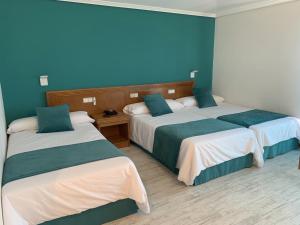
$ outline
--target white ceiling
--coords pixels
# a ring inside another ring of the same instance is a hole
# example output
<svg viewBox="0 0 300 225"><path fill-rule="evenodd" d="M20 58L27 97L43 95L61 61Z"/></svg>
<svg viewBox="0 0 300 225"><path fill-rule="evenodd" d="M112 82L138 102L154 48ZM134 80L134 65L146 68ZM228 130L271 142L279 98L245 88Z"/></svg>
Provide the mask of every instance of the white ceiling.
<svg viewBox="0 0 300 225"><path fill-rule="evenodd" d="M216 13L223 10L230 8L239 6L251 3L254 3L261 2L261 0L111 0L109 1L116 2L126 3L137 4L141 4L149 6L155 6L159 7L177 9L190 11L194 11L208 13Z"/></svg>
<svg viewBox="0 0 300 225"><path fill-rule="evenodd" d="M105 5L119 7L140 9L147 10L167 12L183 14L205 16L216 17L240 12L259 8L292 1L296 0L103 0L61 0L64 1L77 2L91 4Z"/></svg>

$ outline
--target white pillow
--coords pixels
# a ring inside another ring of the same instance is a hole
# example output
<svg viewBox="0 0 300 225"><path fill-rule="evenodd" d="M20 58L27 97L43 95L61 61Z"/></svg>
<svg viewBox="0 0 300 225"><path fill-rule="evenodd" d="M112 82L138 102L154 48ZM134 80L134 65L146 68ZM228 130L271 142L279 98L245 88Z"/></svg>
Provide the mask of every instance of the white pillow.
<svg viewBox="0 0 300 225"><path fill-rule="evenodd" d="M7 130L7 134L10 134L19 132L27 130L37 130L38 128L38 123L36 115L35 117L28 117L15 120L9 124L9 126Z"/></svg>
<svg viewBox="0 0 300 225"><path fill-rule="evenodd" d="M176 111L177 111L184 108L184 105L180 103L175 100L171 99L167 99L166 101L169 106L173 112Z"/></svg>
<svg viewBox="0 0 300 225"><path fill-rule="evenodd" d="M218 104L224 102L225 100L223 97L215 95L213 95L213 97L216 103Z"/></svg>
<svg viewBox="0 0 300 225"><path fill-rule="evenodd" d="M189 97L185 97L177 99L175 100L177 101L186 107L187 107L197 106L198 105L196 100L194 96L187 96Z"/></svg>
<svg viewBox="0 0 300 225"><path fill-rule="evenodd" d="M130 104L125 106L123 109L123 111L125 114L132 115L148 114L150 113L147 107L144 102L140 102L138 103Z"/></svg>
<svg viewBox="0 0 300 225"><path fill-rule="evenodd" d="M10 134L19 132L27 130L37 130L38 128L38 123L37 118L35 115L34 117L30 117L18 119L10 123L9 127L7 131L7 134ZM73 125L75 124L84 123L93 123L95 120L88 116L88 113L84 111L79 111L75 112L71 112L70 114L70 118Z"/></svg>
<svg viewBox="0 0 300 225"><path fill-rule="evenodd" d="M194 96L187 96L189 97L185 97L177 99L175 100L182 104L186 107L188 107L197 106L198 104ZM213 95L213 97L216 103L219 104L223 102L224 102L224 98L219 96Z"/></svg>
<svg viewBox="0 0 300 225"><path fill-rule="evenodd" d="M70 113L70 117L72 124L89 123L93 123L96 121L90 117L89 116L87 112L85 111L75 111L77 112L72 112Z"/></svg>
<svg viewBox="0 0 300 225"><path fill-rule="evenodd" d="M123 112L127 114L132 116L134 115L149 114L150 112L148 108L145 104L144 102L139 102L141 103L136 103L127 105L123 108ZM170 107L172 111L177 111L185 107L184 106L184 105L177 101L171 99L167 99L166 101L169 106Z"/></svg>

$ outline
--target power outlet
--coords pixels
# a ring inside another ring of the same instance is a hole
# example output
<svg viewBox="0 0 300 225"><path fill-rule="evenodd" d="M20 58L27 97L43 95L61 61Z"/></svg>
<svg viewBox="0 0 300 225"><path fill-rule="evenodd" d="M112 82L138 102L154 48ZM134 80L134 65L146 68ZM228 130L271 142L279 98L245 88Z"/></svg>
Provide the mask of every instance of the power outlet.
<svg viewBox="0 0 300 225"><path fill-rule="evenodd" d="M93 101L93 97L86 97L88 98L83 98L83 103L92 103Z"/></svg>
<svg viewBox="0 0 300 225"><path fill-rule="evenodd" d="M175 94L175 89L168 89L168 94Z"/></svg>
<svg viewBox="0 0 300 225"><path fill-rule="evenodd" d="M139 94L137 93L130 93L130 98L138 98Z"/></svg>
<svg viewBox="0 0 300 225"><path fill-rule="evenodd" d="M83 103L87 104L88 103L93 103L94 107L96 104L96 97L85 97L87 98L83 98Z"/></svg>

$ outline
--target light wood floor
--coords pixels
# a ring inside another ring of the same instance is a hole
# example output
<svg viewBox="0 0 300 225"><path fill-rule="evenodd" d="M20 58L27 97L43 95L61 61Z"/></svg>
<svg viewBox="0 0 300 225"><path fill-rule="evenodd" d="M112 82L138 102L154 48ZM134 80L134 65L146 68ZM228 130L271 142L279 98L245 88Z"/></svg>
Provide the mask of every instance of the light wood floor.
<svg viewBox="0 0 300 225"><path fill-rule="evenodd" d="M135 163L146 188L151 206L151 214L147 215L139 214L132 215L107 224L115 225L201 225L300 225L300 171L298 169L299 151L294 151L289 153L267 161L263 169L254 168L246 169L214 180L202 185L194 187L188 187L177 181L176 176L169 171L136 146L132 146L124 150Z"/></svg>

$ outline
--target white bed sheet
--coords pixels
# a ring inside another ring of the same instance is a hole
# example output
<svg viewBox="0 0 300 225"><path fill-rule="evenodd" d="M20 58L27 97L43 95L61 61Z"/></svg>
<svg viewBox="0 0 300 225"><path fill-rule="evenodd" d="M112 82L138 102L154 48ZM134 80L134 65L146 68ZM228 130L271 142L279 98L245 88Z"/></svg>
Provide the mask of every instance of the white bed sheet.
<svg viewBox="0 0 300 225"><path fill-rule="evenodd" d="M146 213L150 212L147 196L145 189L134 164L128 157L116 157L67 168L51 172L13 181L5 185L2 190L2 199L5 225L34 225L65 216L75 214L123 199L129 198L135 200L140 209ZM8 147L8 156L28 151L45 148L87 142L97 140L105 139L92 124L88 123L74 125L74 131L45 134L36 134L35 131L26 131L17 133L10 136Z"/></svg>
<svg viewBox="0 0 300 225"><path fill-rule="evenodd" d="M182 181L187 185L193 185L194 180L201 172L201 171L226 161L253 153L256 161L256 165L260 167L263 166L262 150L257 141L254 132L245 128L239 128L205 135L197 136L185 139L181 144L180 151L177 163L177 167L179 170L178 180ZM198 113L198 109L195 107L181 109L173 113L157 117L153 117L150 115L141 115L131 117L131 139L152 154L153 149L155 129L161 126L205 119L207 119Z"/></svg>
<svg viewBox="0 0 300 225"><path fill-rule="evenodd" d="M258 142L262 147L275 145L280 142L288 140L292 138L298 138L299 140L300 134L300 123L298 118L292 117L282 118L248 127L255 132ZM251 108L244 107L227 103L220 103L219 105L214 107L204 108L192 107L194 111L198 111L198 115L210 118L216 118L220 116L237 113L243 112L251 110Z"/></svg>
<svg viewBox="0 0 300 225"><path fill-rule="evenodd" d="M220 103L219 102L218 106L204 108L200 108L196 106L191 107L189 108L193 108L193 111L198 112L196 113L207 118L216 118L220 116L225 115L237 113L239 113L251 110L251 108L235 105L224 102Z"/></svg>

